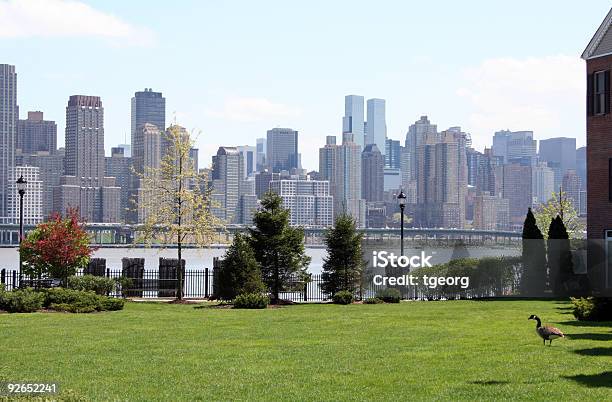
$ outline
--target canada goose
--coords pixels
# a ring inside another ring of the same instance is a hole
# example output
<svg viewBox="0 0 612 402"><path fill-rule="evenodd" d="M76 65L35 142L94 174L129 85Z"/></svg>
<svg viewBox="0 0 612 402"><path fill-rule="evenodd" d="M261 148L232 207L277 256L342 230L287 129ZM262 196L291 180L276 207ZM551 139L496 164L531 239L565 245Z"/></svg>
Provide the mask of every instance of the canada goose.
<svg viewBox="0 0 612 402"><path fill-rule="evenodd" d="M539 336L543 339L544 345L547 340L549 341L549 347L552 343L552 339L562 338L564 337L564 333L557 328L550 326L542 326L541 321L539 317L535 315L532 315L527 319L532 320L532 319L537 321L536 327L536 331Z"/></svg>

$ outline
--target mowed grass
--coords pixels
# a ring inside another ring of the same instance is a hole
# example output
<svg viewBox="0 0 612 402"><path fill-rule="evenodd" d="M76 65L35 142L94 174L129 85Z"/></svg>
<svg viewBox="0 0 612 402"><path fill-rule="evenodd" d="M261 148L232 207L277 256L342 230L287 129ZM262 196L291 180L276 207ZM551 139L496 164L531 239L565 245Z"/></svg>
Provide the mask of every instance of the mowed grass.
<svg viewBox="0 0 612 402"><path fill-rule="evenodd" d="M0 381L59 381L62 387L91 400L229 400L285 400L289 401L374 400L480 400L503 399L526 400L612 400L612 323L589 324L575 321L567 303L547 301L445 301L441 302L405 302L393 305L299 305L263 310L240 310L146 303L128 303L124 311L83 315L52 313L0 315ZM526 320L532 313L566 332L568 338L554 341L552 347L544 346L534 332L535 322Z"/></svg>

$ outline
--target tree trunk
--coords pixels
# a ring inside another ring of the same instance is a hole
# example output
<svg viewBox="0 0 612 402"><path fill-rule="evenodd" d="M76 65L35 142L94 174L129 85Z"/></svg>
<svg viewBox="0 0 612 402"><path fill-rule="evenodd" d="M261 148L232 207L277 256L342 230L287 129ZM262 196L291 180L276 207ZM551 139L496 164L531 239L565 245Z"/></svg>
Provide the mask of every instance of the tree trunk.
<svg viewBox="0 0 612 402"><path fill-rule="evenodd" d="M181 235L179 230L178 241L178 259L177 282L177 299L182 301L183 297L183 283L182 260L182 242L180 237Z"/></svg>

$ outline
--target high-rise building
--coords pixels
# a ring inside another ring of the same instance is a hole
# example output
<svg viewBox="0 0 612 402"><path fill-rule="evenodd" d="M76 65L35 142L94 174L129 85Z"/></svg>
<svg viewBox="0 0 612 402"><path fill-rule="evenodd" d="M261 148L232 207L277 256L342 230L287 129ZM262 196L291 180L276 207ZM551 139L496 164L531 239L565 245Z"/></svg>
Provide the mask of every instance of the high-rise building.
<svg viewBox="0 0 612 402"><path fill-rule="evenodd" d="M494 157L500 157L504 164L520 160L528 161L527 164L535 164L536 159L537 141L533 139L533 131L518 131L514 132L507 130L501 130L494 134L492 151ZM526 162L520 162L524 164Z"/></svg>
<svg viewBox="0 0 612 402"><path fill-rule="evenodd" d="M42 183L39 177L39 168L32 166L17 166L13 168L10 176L8 192L8 206L7 217L8 223L18 224L20 219L20 198L17 187L16 182L21 176L27 182L23 200L23 221L25 225L35 225L43 221L42 196Z"/></svg>
<svg viewBox="0 0 612 402"><path fill-rule="evenodd" d="M266 138L258 138L256 141L256 171L260 172L261 171L265 168L266 164Z"/></svg>
<svg viewBox="0 0 612 402"><path fill-rule="evenodd" d="M493 196L486 194L480 194L475 196L474 209L474 228L482 230L507 230L509 227L509 200L497 196Z"/></svg>
<svg viewBox="0 0 612 402"><path fill-rule="evenodd" d="M502 197L509 200L510 216L510 224L517 226L523 223L528 210L532 205L533 201L532 178L532 166L524 165L517 163L510 163L502 166Z"/></svg>
<svg viewBox="0 0 612 402"><path fill-rule="evenodd" d="M34 154L40 151L45 152L54 153L57 149L57 127L55 122L44 120L43 116L43 112L37 111L30 111L26 120L18 120L17 129L16 148L21 150L22 154Z"/></svg>
<svg viewBox="0 0 612 402"><path fill-rule="evenodd" d="M274 172L279 172L283 170L290 171L299 168L298 139L298 132L290 128L275 128L267 131L267 139L266 143L267 149L266 153L267 161L267 166Z"/></svg>
<svg viewBox="0 0 612 402"><path fill-rule="evenodd" d="M64 162L64 175L60 180L60 185L54 193L54 201L55 209L63 213L69 208L78 208L81 216L88 222L111 222L115 223L120 221L120 188L115 185L115 178L105 176L104 141L104 111L101 99L96 96L72 95L69 100L66 110L66 146Z"/></svg>
<svg viewBox="0 0 612 402"><path fill-rule="evenodd" d="M280 173L273 173L266 169L263 170L257 173L255 177L255 193L258 199L262 199L265 193L269 191L269 183L273 180L280 180Z"/></svg>
<svg viewBox="0 0 612 402"><path fill-rule="evenodd" d="M9 177L15 164L15 147L17 128L18 115L17 96L17 76L14 65L0 64L0 217L7 217L7 210Z"/></svg>
<svg viewBox="0 0 612 402"><path fill-rule="evenodd" d="M586 190L587 178L587 174L586 151L586 147L581 147L576 150L576 172L581 180L583 190ZM586 204L584 207L586 208Z"/></svg>
<svg viewBox="0 0 612 402"><path fill-rule="evenodd" d="M105 175L108 177L114 177L116 185L120 188L120 210L119 214L121 222L126 222L128 211L134 207L129 204L130 188L131 158L124 156L124 148L120 147L113 147L111 150L111 157L105 157Z"/></svg>
<svg viewBox="0 0 612 402"><path fill-rule="evenodd" d="M257 160L257 152L256 147L250 146L244 145L246 146L237 146L238 151L242 154L244 163L243 164L243 177L252 177L257 170L256 164Z"/></svg>
<svg viewBox="0 0 612 402"><path fill-rule="evenodd" d="M361 168L361 147L353 141L353 136L350 132L343 134L343 141L341 145L335 147L334 165L333 169L334 177L332 181L333 186L331 190L334 202L334 214L337 216L342 213L346 213L352 216L356 221L359 227L365 226L365 218L366 206L365 201L362 197Z"/></svg>
<svg viewBox="0 0 612 402"><path fill-rule="evenodd" d="M361 155L361 167L362 171L361 175L362 185L362 197L367 202L379 202L383 200L384 182L384 158L375 144L367 144Z"/></svg>
<svg viewBox="0 0 612 402"><path fill-rule="evenodd" d="M329 181L300 180L290 179L279 179L270 182L270 189L279 195L283 200L283 205L290 210L290 224L295 226L318 227L322 228L333 225L333 198L330 194Z"/></svg>
<svg viewBox="0 0 612 402"><path fill-rule="evenodd" d="M214 157L213 155L211 181L212 179L212 197L214 201L213 211L216 216L228 223L240 223L241 215L240 216L239 204L241 193L241 186L243 167L243 162L241 153L234 147L220 147Z"/></svg>
<svg viewBox="0 0 612 402"><path fill-rule="evenodd" d="M581 208L580 203L580 198L581 182L579 177L574 169L571 169L566 171L563 177L561 186L562 190L566 195L571 202L575 209L578 214Z"/></svg>
<svg viewBox="0 0 612 402"><path fill-rule="evenodd" d="M557 137L559 138L553 138L540 140L539 149L539 160L549 163L549 166L554 165L558 166L555 172L555 181L554 185L557 192L558 190L564 175L569 170L576 170L576 138Z"/></svg>
<svg viewBox="0 0 612 402"><path fill-rule="evenodd" d="M364 118L364 97L356 95L347 95L345 98L345 114L342 120L342 133L349 133L353 134L354 141L363 148L365 145Z"/></svg>
<svg viewBox="0 0 612 402"><path fill-rule="evenodd" d="M413 198L416 204L417 191L418 187L417 185L418 177L419 156L418 149L423 144L426 136L437 135L437 126L429 121L427 116L421 116L420 119L410 126L406 135L405 148L404 166L402 169L402 177L405 195L409 196L406 190L410 191L414 188L414 194Z"/></svg>
<svg viewBox="0 0 612 402"><path fill-rule="evenodd" d="M399 140L386 139L385 144L385 154L384 152L385 166L386 168L397 169L401 169L401 146Z"/></svg>
<svg viewBox="0 0 612 402"><path fill-rule="evenodd" d="M553 169L547 166L546 162L541 162L532 167L532 183L533 205L542 204L548 202L555 190L554 182L555 177Z"/></svg>
<svg viewBox="0 0 612 402"><path fill-rule="evenodd" d="M61 148L53 153L39 151L35 154L28 155L18 154L16 158L18 166L33 166L38 168L38 175L39 179L42 183L42 212L43 218L49 217L54 211L54 204L53 195L54 189L60 185L60 179L64 172L64 148Z"/></svg>
<svg viewBox="0 0 612 402"><path fill-rule="evenodd" d="M166 126L166 122L165 99L161 92L153 92L151 88L147 88L142 91L135 92L134 96L131 100L131 154L134 172L136 174L135 181L132 185L133 189L139 188L139 181L137 176L143 174L146 167L152 167L144 163L145 155L145 135L150 135L154 132L163 137ZM149 155L155 162L158 159L156 155ZM162 137L160 143L164 143Z"/></svg>
<svg viewBox="0 0 612 402"><path fill-rule="evenodd" d="M367 122L365 136L365 145L372 144L376 144L381 153L385 154L387 134L385 103L384 99L375 98L367 100Z"/></svg>
<svg viewBox="0 0 612 402"><path fill-rule="evenodd" d="M400 152L401 152L400 166L401 178L401 188L406 196L406 204L417 204L417 181L412 177L416 176L412 174L412 158L416 156L411 153L408 147L402 147Z"/></svg>

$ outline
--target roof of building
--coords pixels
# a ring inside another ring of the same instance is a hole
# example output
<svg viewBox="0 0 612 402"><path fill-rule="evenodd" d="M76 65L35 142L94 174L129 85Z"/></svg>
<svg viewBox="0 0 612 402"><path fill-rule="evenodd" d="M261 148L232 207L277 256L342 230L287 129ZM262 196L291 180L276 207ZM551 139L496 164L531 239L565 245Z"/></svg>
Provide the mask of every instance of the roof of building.
<svg viewBox="0 0 612 402"><path fill-rule="evenodd" d="M612 25L612 8L611 8L584 51L581 56L585 60L593 59L599 57L610 55L612 55L612 30L610 29Z"/></svg>

